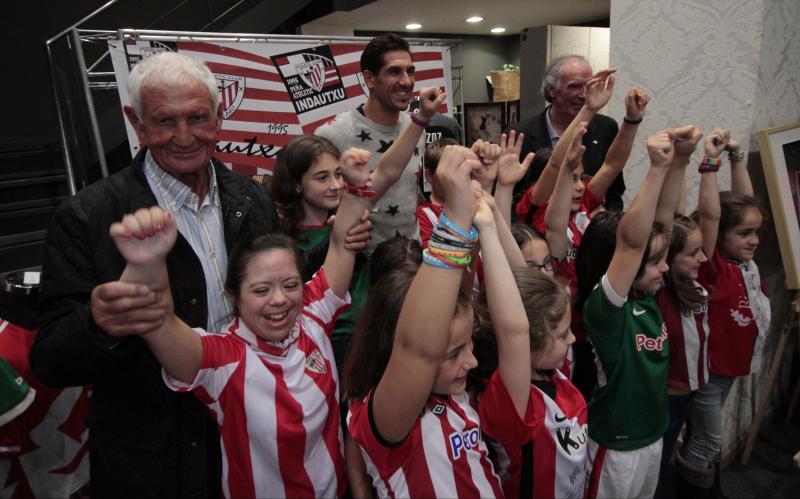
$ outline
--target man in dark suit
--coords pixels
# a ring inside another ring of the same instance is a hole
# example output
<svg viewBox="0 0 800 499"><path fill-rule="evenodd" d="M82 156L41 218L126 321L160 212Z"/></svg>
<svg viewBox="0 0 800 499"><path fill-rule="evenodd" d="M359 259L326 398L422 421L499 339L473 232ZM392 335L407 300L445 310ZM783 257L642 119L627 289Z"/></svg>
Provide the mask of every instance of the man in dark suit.
<svg viewBox="0 0 800 499"><path fill-rule="evenodd" d="M579 55L570 55L557 58L548 65L542 85L542 92L549 105L545 110L533 117L518 122L512 129L525 134L520 158L524 158L529 153L544 148L552 148L583 106L585 99L585 84L592 76L592 69L587 60ZM583 144L586 148L583 158L584 170L587 175L594 175L602 165L609 147L616 136L618 129L617 122L606 116L597 114L589 124L587 132L583 139ZM623 176L619 175L606 194L605 206L609 209L622 210L622 198L625 188ZM524 193L533 182L537 181L544 165L537 169L532 169L524 179L518 183L515 192Z"/></svg>

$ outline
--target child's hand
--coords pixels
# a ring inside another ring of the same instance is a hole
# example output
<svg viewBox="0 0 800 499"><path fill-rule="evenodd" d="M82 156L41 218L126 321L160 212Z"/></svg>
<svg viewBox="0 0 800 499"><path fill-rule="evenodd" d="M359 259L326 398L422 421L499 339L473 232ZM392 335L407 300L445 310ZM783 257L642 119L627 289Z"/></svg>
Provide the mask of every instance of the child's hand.
<svg viewBox="0 0 800 499"><path fill-rule="evenodd" d="M644 116L646 107L649 102L650 98L649 94L645 91L641 90L634 86L630 89L625 98L626 114L626 118L634 121L641 120Z"/></svg>
<svg viewBox="0 0 800 499"><path fill-rule="evenodd" d="M571 171L574 171L581 163L583 154L585 150L585 146L582 145L582 138L587 132L587 122L580 122L575 130L570 147L565 156L562 164L562 168L567 168Z"/></svg>
<svg viewBox="0 0 800 499"><path fill-rule="evenodd" d="M368 166L368 162L372 153L363 149L355 148L349 148L341 156L339 161L342 168L342 177L349 183L357 186L364 185L369 180L370 172Z"/></svg>
<svg viewBox="0 0 800 499"><path fill-rule="evenodd" d="M651 163L653 167L668 167L672 162L674 154L674 139L668 131L662 131L654 134L647 138L646 144Z"/></svg>
<svg viewBox="0 0 800 499"><path fill-rule="evenodd" d="M125 215L122 220L111 225L109 232L119 251L129 264L138 265L150 264L164 259L172 248L177 238L177 229L175 221L170 213L157 206L142 208L131 214Z"/></svg>
<svg viewBox="0 0 800 499"><path fill-rule="evenodd" d="M730 130L717 128L712 131L710 135L706 138L704 146L705 154L713 158L717 157L725 150L730 138Z"/></svg>
<svg viewBox="0 0 800 499"><path fill-rule="evenodd" d="M470 148L483 165L490 165L495 162L501 153L499 145L484 141L480 139L477 139Z"/></svg>
<svg viewBox="0 0 800 499"><path fill-rule="evenodd" d="M498 174L498 167L499 169L498 158L500 157L501 149L499 145L477 139L471 149L482 163L473 171L473 177L481 183L484 188L489 188L494 182Z"/></svg>
<svg viewBox="0 0 800 499"><path fill-rule="evenodd" d="M689 157L695 150L699 141L703 136L703 132L698 128L693 125L686 125L670 131L675 140L674 144L676 157Z"/></svg>
<svg viewBox="0 0 800 499"><path fill-rule="evenodd" d="M498 172L497 177L500 185L514 185L522 179L527 171L534 157L534 153L529 153L520 164L519 157L524 138L523 132L516 136L516 132L512 130L509 135L501 134L500 148L501 152L498 161Z"/></svg>
<svg viewBox="0 0 800 499"><path fill-rule="evenodd" d="M735 139L731 138L729 133L729 139L724 150L730 153L735 153L739 151L740 147L738 143Z"/></svg>
<svg viewBox="0 0 800 499"><path fill-rule="evenodd" d="M443 103L446 97L446 93L442 91L439 86L431 86L421 90L419 96L420 107L419 108L419 113L424 119L429 119L435 115L439 106Z"/></svg>
<svg viewBox="0 0 800 499"><path fill-rule="evenodd" d="M614 73L616 72L616 68L610 68L598 72L589 80L585 83L586 89L585 105L593 112L597 112L605 106L609 101L613 93L613 89L615 81Z"/></svg>
<svg viewBox="0 0 800 499"><path fill-rule="evenodd" d="M492 226L495 222L492 208L488 199L492 199L492 204L494 201L492 196L484 191L482 196L477 201L477 210L473 219L473 224L479 232L483 232L487 228Z"/></svg>
<svg viewBox="0 0 800 499"><path fill-rule="evenodd" d="M476 209L475 197L471 193L472 186L471 175L474 169L478 168L480 164L475 154L470 150L460 146L447 146L442 153L435 175L444 192L445 205L444 209L449 219L459 224L463 224L462 228L468 228Z"/></svg>

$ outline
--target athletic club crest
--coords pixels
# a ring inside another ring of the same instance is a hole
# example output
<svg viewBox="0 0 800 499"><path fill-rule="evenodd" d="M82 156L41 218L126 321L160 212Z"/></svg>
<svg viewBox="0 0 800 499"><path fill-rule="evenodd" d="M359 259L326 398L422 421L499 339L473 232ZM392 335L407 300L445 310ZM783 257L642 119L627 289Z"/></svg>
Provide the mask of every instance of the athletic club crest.
<svg viewBox="0 0 800 499"><path fill-rule="evenodd" d="M298 115L313 110L347 99L338 68L335 62L329 45L321 45L270 57L277 68Z"/></svg>
<svg viewBox="0 0 800 499"><path fill-rule="evenodd" d="M319 350L315 349L307 358L306 363L306 370L319 374L323 374L327 372L327 366L324 358Z"/></svg>
<svg viewBox="0 0 800 499"><path fill-rule="evenodd" d="M223 109L223 118L226 119L234 113L238 108L243 100L246 83L246 79L244 76L218 73L214 73L217 83L218 90Z"/></svg>

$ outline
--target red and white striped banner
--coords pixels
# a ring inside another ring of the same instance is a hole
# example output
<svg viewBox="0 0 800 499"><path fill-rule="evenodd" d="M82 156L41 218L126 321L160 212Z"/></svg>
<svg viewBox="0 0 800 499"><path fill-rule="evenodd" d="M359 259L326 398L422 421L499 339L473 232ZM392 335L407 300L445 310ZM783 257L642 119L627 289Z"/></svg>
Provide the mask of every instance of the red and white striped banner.
<svg viewBox="0 0 800 499"><path fill-rule="evenodd" d="M130 70L139 60L159 51L174 50L205 62L216 76L223 109L224 120L215 156L234 170L247 175L271 174L277 152L296 136L313 133L315 129L339 113L356 107L366 101L366 91L360 71L360 56L366 44L338 43L324 44L311 41L295 42L220 43L129 41L109 41L122 106L130 103L126 85ZM446 114L452 113L450 62L450 47L411 45L412 55L416 69L415 93L427 86L438 85L449 94L439 111ZM125 120L133 155L139 150L139 144L135 132Z"/></svg>

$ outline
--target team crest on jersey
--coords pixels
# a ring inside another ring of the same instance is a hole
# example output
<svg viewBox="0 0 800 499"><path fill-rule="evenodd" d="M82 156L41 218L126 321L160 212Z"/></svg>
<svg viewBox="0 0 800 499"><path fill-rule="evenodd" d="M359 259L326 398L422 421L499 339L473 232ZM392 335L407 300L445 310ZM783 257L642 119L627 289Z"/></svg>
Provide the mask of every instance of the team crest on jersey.
<svg viewBox="0 0 800 499"><path fill-rule="evenodd" d="M738 326L742 327L746 327L750 325L753 321L753 317L748 317L741 312L740 309L751 309L748 300L740 300L739 304L738 309L730 309L730 314L732 319L736 322Z"/></svg>
<svg viewBox="0 0 800 499"><path fill-rule="evenodd" d="M431 412L435 415L440 415L444 413L446 408L443 404L438 403L432 408Z"/></svg>
<svg viewBox="0 0 800 499"><path fill-rule="evenodd" d="M246 84L246 79L244 76L219 73L214 73L220 98L220 102L223 104L223 118L226 119L234 113L239 107L243 100Z"/></svg>
<svg viewBox="0 0 800 499"><path fill-rule="evenodd" d="M324 358L319 350L315 349L307 358L306 363L306 370L319 374L323 374L327 372L327 366Z"/></svg>
<svg viewBox="0 0 800 499"><path fill-rule="evenodd" d="M277 67L287 91L298 114L314 110L346 99L345 90L336 64L329 45L321 45L271 57L273 64Z"/></svg>

